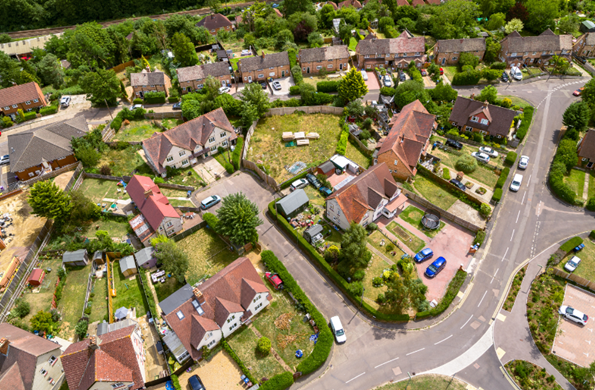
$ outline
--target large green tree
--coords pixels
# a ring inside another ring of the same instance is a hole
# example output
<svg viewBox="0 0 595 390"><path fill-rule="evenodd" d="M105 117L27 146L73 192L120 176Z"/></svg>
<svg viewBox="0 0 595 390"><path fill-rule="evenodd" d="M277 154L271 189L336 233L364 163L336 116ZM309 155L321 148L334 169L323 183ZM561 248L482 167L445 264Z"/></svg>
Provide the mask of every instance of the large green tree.
<svg viewBox="0 0 595 390"><path fill-rule="evenodd" d="M349 228L344 232L341 243L341 255L343 259L342 261L347 263L351 268L360 269L367 267L372 257L371 253L367 248L367 233L364 227L352 221Z"/></svg>
<svg viewBox="0 0 595 390"><path fill-rule="evenodd" d="M257 114L257 118L261 117L269 110L270 104L268 96L262 89L261 85L255 82L249 84L242 90L240 98L244 107L248 105L253 107Z"/></svg>
<svg viewBox="0 0 595 390"><path fill-rule="evenodd" d="M180 282L184 280L189 266L189 259L185 252L180 248L179 248L173 240L167 240L167 241L158 243L155 248L156 249L155 256L162 265L162 266L167 272L172 274Z"/></svg>
<svg viewBox="0 0 595 390"><path fill-rule="evenodd" d="M559 3L555 1L531 0L527 0L526 7L529 14L529 18L526 24L527 28L538 34L549 28L553 30L555 27L555 18L557 18L559 13Z"/></svg>
<svg viewBox="0 0 595 390"><path fill-rule="evenodd" d="M338 87L338 93L341 98L348 102L355 100L367 94L368 93L368 89L363 78L361 74L357 69L353 67L347 73L341 80Z"/></svg>
<svg viewBox="0 0 595 390"><path fill-rule="evenodd" d="M28 202L33 210L32 214L49 219L60 220L69 215L72 207L70 196L64 192L55 184L49 180L47 181L41 181L34 184L29 193Z"/></svg>
<svg viewBox="0 0 595 390"><path fill-rule="evenodd" d="M88 72L80 79L80 86L86 94L88 98L95 106L108 104L109 105L114 105L117 103L117 99L121 94L120 81L113 70L105 70L100 68L95 72Z"/></svg>
<svg viewBox="0 0 595 390"><path fill-rule="evenodd" d="M566 110L563 115L563 124L567 126L575 129L580 132L583 131L587 128L589 121L591 117L591 111L586 103L581 101L582 102L573 102Z"/></svg>
<svg viewBox="0 0 595 390"><path fill-rule="evenodd" d="M176 60L180 65L184 67L196 65L199 61L195 48L191 40L182 33L175 33L171 40L171 48Z"/></svg>
<svg viewBox="0 0 595 390"><path fill-rule="evenodd" d="M42 333L47 332L48 334L52 334L56 324L54 322L52 318L52 314L50 312L42 311L38 311L30 320L31 328L38 331Z"/></svg>
<svg viewBox="0 0 595 390"><path fill-rule="evenodd" d="M303 12L314 13L314 9L313 2L309 1L299 0L284 0L283 5L284 15L287 17L297 12Z"/></svg>
<svg viewBox="0 0 595 390"><path fill-rule="evenodd" d="M19 83L20 79L20 67L19 62L14 60L4 52L0 51L0 86L5 88L13 85L13 83Z"/></svg>
<svg viewBox="0 0 595 390"><path fill-rule="evenodd" d="M256 228L262 224L262 220L258 217L259 213L257 205L251 201L241 192L226 196L222 201L222 207L216 211L219 221L217 228L218 233L226 236L236 245L242 246L250 242L258 242L258 233Z"/></svg>
<svg viewBox="0 0 595 390"><path fill-rule="evenodd" d="M36 66L38 74L41 78L42 82L46 85L51 85L55 88L60 88L64 81L64 71L57 57L51 53L46 55L41 59Z"/></svg>

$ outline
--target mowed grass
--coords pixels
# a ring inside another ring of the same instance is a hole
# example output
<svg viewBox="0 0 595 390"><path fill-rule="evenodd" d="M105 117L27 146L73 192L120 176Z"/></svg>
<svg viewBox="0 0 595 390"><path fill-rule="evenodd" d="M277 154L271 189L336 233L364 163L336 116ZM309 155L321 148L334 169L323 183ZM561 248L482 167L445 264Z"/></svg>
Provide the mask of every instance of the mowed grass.
<svg viewBox="0 0 595 390"><path fill-rule="evenodd" d="M119 262L113 262L113 272L116 292L116 296L112 298L114 307L113 308L114 312L121 307L125 307L129 309L135 306L137 318L145 315L147 311L147 306L143 297L143 293L138 279L138 275L134 275L134 277L128 278L125 277L120 270L120 266Z"/></svg>
<svg viewBox="0 0 595 390"><path fill-rule="evenodd" d="M149 166L137 152L140 148L133 146L131 146L123 150L109 149L105 152L103 152L102 157L96 167L100 167L107 164L112 170L112 176L131 176L135 173L142 175L154 176L154 174Z"/></svg>
<svg viewBox="0 0 595 390"><path fill-rule="evenodd" d="M532 107L532 105L530 103L523 99L515 96L501 96L502 100L503 98L507 98L511 100L512 104L520 107L524 109L524 108L528 107Z"/></svg>
<svg viewBox="0 0 595 390"><path fill-rule="evenodd" d="M26 290L21 299L22 299L30 304L30 313L23 318L23 322L29 324L30 318L34 316L39 311L49 311L51 308L51 302L53 298L53 295L58 277L58 269L61 265L62 261L61 258L56 258L52 259L45 259L37 266L46 272L45 276L38 293L31 293ZM51 267L51 272L45 271Z"/></svg>
<svg viewBox="0 0 595 390"><path fill-rule="evenodd" d="M293 176L285 167L289 167L299 161L309 164L317 165L325 161L334 155L341 130L339 123L339 116L323 114L291 114L291 115L264 117L259 123L251 140L247 158L255 162L262 161L272 177L279 183L289 179ZM310 140L310 145L297 147L286 147L282 139L282 132L303 132L317 132L321 138L317 140ZM368 160L357 149L348 143L346 157L359 164L363 159ZM367 164L362 166L367 169Z"/></svg>
<svg viewBox="0 0 595 390"><path fill-rule="evenodd" d="M107 277L102 277L104 278L94 280L93 290L92 291L94 295L93 300L91 313L89 316L89 324L97 321L101 322L108 313L107 296Z"/></svg>
<svg viewBox="0 0 595 390"><path fill-rule="evenodd" d="M179 289L185 285L177 281L175 277L167 278L166 276L166 280L162 283L158 282L153 285L155 289L158 301L161 302L172 294Z"/></svg>
<svg viewBox="0 0 595 390"><path fill-rule="evenodd" d="M132 231L128 222L119 221L108 219L100 219L84 226L83 229L83 233L89 237L94 238L97 231L101 230L108 231L109 237L113 237L121 239L128 233Z"/></svg>
<svg viewBox="0 0 595 390"><path fill-rule="evenodd" d="M486 167L481 163L478 162L477 168L471 173L466 175L472 178L490 188L494 188L498 179L498 175L491 169ZM452 178L456 178L456 174L457 170L455 168L457 160L462 157L442 150L438 148L431 152L431 153L441 159L442 163L450 168ZM466 145L462 148L463 154L469 154L479 149ZM500 166L501 166L498 159L490 160Z"/></svg>
<svg viewBox="0 0 595 390"><path fill-rule="evenodd" d="M227 339L230 346L233 349L240 359L257 379L265 377L270 378L285 371L284 369L271 353L266 356L260 353L256 350L258 339L252 330L243 326Z"/></svg>
<svg viewBox="0 0 595 390"><path fill-rule="evenodd" d="M385 385L376 389L377 390L462 390L466 389L466 385L462 382L451 377L448 377L436 375L423 375L421 376L415 376L410 380L404 380L400 382Z"/></svg>
<svg viewBox="0 0 595 390"><path fill-rule="evenodd" d="M309 185L304 188L304 190L310 200L310 205L315 205L320 207L325 208L325 198L313 185Z"/></svg>
<svg viewBox="0 0 595 390"><path fill-rule="evenodd" d="M445 226L444 222L440 221L438 229L433 230L429 230L425 228L421 222L424 215L423 211L415 207L410 205L404 211L399 214L399 218L403 219L403 220L422 232L427 236L431 238L435 237L441 229Z"/></svg>
<svg viewBox="0 0 595 390"><path fill-rule="evenodd" d="M382 308L383 313L393 313L388 307L381 307L376 301L378 294L387 292L387 286L374 287L372 283L373 278L382 276L383 271L391 267L391 265L379 256L373 254L371 261L366 271L364 279L362 281L363 287L365 288L364 295L365 302L369 304L374 308L378 310Z"/></svg>
<svg viewBox="0 0 595 390"><path fill-rule="evenodd" d="M588 198L595 197L595 174L591 169L589 172L589 181L588 194Z"/></svg>
<svg viewBox="0 0 595 390"><path fill-rule="evenodd" d="M417 191L426 199L435 205L447 211L456 201L457 197L448 192L442 188L432 181L421 175L417 175L415 179L414 186Z"/></svg>
<svg viewBox="0 0 595 390"><path fill-rule="evenodd" d="M573 274L591 281L595 281L595 244L588 238L583 241L585 245L584 249L577 253L572 252L564 258L562 260L556 267L567 273L568 271L564 270L564 265L575 255L581 259L581 261L579 265Z"/></svg>
<svg viewBox="0 0 595 390"><path fill-rule="evenodd" d="M168 129L174 128L175 127L183 123L183 120L179 119L171 118L166 118L161 121L162 125Z"/></svg>
<svg viewBox="0 0 595 390"><path fill-rule="evenodd" d="M74 338L74 330L77 323L82 315L86 289L88 278L92 266L90 262L87 266L81 267L67 267L67 280L62 292L62 297L58 305L58 310L62 315L62 321L59 336L66 339Z"/></svg>
<svg viewBox="0 0 595 390"><path fill-rule="evenodd" d="M151 137L154 133L158 132L162 132L161 128L155 125L152 120L146 120L131 121L129 125L123 125L120 129L116 134L113 141L124 141L129 142L142 141Z"/></svg>
<svg viewBox="0 0 595 390"><path fill-rule="evenodd" d="M380 231L376 231L369 235L367 239L370 244L381 253L394 262L398 261L404 253L403 251L391 243L391 241L384 236ZM390 252L395 252L394 257ZM389 251L389 245L392 245L392 247Z"/></svg>
<svg viewBox="0 0 595 390"><path fill-rule="evenodd" d="M425 244L423 240L419 238L413 233L394 221L393 221L386 227L389 231L414 252L418 252L424 248Z"/></svg>
<svg viewBox="0 0 595 390"><path fill-rule="evenodd" d="M226 243L219 238L210 228L203 228L179 241L177 245L186 253L189 258L189 267L186 276L187 282L192 285L199 281L202 277L208 277L212 276L238 258L236 251L230 251Z"/></svg>
<svg viewBox="0 0 595 390"><path fill-rule="evenodd" d="M112 199L129 199L128 193L124 189L122 186L117 186L118 181L97 179L89 178L85 178L79 189L90 199L95 203L108 203L102 200L105 198ZM117 192L119 188L121 191Z"/></svg>
<svg viewBox="0 0 595 390"><path fill-rule="evenodd" d="M577 198L582 199L583 195L584 186L585 178L585 172L581 170L571 169L570 174L564 177L564 181L576 194Z"/></svg>

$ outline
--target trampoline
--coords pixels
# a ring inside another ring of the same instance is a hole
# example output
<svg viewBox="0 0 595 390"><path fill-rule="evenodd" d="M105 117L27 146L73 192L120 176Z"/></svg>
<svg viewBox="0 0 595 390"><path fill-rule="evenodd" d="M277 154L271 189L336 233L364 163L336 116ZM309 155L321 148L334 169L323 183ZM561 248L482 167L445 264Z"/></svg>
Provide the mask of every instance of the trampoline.
<svg viewBox="0 0 595 390"><path fill-rule="evenodd" d="M422 218L421 222L425 229L434 230L439 228L440 224L440 216L437 212L433 211L427 211Z"/></svg>

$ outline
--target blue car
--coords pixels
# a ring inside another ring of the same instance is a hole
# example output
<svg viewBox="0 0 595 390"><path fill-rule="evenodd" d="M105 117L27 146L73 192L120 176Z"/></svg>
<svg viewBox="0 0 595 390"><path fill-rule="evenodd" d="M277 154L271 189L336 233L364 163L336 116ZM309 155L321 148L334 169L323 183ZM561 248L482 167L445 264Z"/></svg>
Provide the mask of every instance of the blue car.
<svg viewBox="0 0 595 390"><path fill-rule="evenodd" d="M414 257L415 262L417 262L419 263L429 259L433 257L433 252L430 248L426 248L421 251L417 253Z"/></svg>
<svg viewBox="0 0 595 390"><path fill-rule="evenodd" d="M445 258L441 256L436 260L429 266L427 268L425 272L425 274L428 278L432 278L434 277L445 268L446 262Z"/></svg>
<svg viewBox="0 0 595 390"><path fill-rule="evenodd" d="M323 186L319 188L319 191L323 193L323 195L327 196L327 197L331 195L333 191L333 190Z"/></svg>

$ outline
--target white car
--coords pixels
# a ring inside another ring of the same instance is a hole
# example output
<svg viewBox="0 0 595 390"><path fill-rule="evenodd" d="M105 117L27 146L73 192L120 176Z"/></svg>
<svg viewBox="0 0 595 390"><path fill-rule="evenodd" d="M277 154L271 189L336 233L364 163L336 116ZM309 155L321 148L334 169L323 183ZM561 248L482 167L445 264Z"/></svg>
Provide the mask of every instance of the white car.
<svg viewBox="0 0 595 390"><path fill-rule="evenodd" d="M528 167L529 159L531 159L527 156L523 155L523 157L522 155L518 164L518 168L523 170L527 168Z"/></svg>
<svg viewBox="0 0 595 390"><path fill-rule="evenodd" d="M518 67L513 66L512 68L511 66L510 74L512 77L513 78L518 81L522 80L523 77L521 71Z"/></svg>
<svg viewBox="0 0 595 390"><path fill-rule="evenodd" d="M474 157L478 160L482 162L487 163L490 161L490 157L487 154L479 152L473 152L472 155Z"/></svg>
<svg viewBox="0 0 595 390"><path fill-rule="evenodd" d="M559 308L559 314L574 322L578 323L585 326L588 320L588 316L585 314L569 306L565 305L564 305Z"/></svg>
<svg viewBox="0 0 595 390"><path fill-rule="evenodd" d="M282 86L280 82L279 81L275 81L272 83L272 87L276 90L281 90L282 88Z"/></svg>
<svg viewBox="0 0 595 390"><path fill-rule="evenodd" d="M330 319L330 326L332 331L335 336L337 343L341 344L346 342L346 337L344 329L338 316L335 316Z"/></svg>
<svg viewBox="0 0 595 390"><path fill-rule="evenodd" d="M571 273L576 270L579 265L581 261L581 259L576 256L574 256L564 265L564 269L569 272Z"/></svg>
<svg viewBox="0 0 595 390"><path fill-rule="evenodd" d="M60 105L63 107L69 107L69 105L71 101L71 97L67 96L63 96L60 101Z"/></svg>
<svg viewBox="0 0 595 390"><path fill-rule="evenodd" d="M224 94L230 92L231 89L229 87L225 86L220 88L219 89L219 93Z"/></svg>
<svg viewBox="0 0 595 390"><path fill-rule="evenodd" d="M306 187L308 185L308 181L305 179L298 179L292 183L290 187L290 191L293 191L297 189Z"/></svg>
<svg viewBox="0 0 595 390"><path fill-rule="evenodd" d="M253 54L251 50L247 49L245 49L241 51L241 56L248 56Z"/></svg>
<svg viewBox="0 0 595 390"><path fill-rule="evenodd" d="M482 147L479 148L479 151L484 153L490 156L490 157L497 158L499 154L498 153L498 152L491 148L482 146Z"/></svg>
<svg viewBox="0 0 595 390"><path fill-rule="evenodd" d="M0 158L0 165L2 165L9 164L10 160L9 155L5 155L1 157Z"/></svg>
<svg viewBox="0 0 595 390"><path fill-rule="evenodd" d="M519 174L515 174L515 175L510 185L510 190L515 192L519 191L521 184L522 184L523 176Z"/></svg>
<svg viewBox="0 0 595 390"><path fill-rule="evenodd" d="M360 71L364 81L368 81L368 77L367 72L368 71L362 70Z"/></svg>
<svg viewBox="0 0 595 390"><path fill-rule="evenodd" d="M138 108L143 108L143 105L141 104L134 104L131 108L132 111L136 110Z"/></svg>

